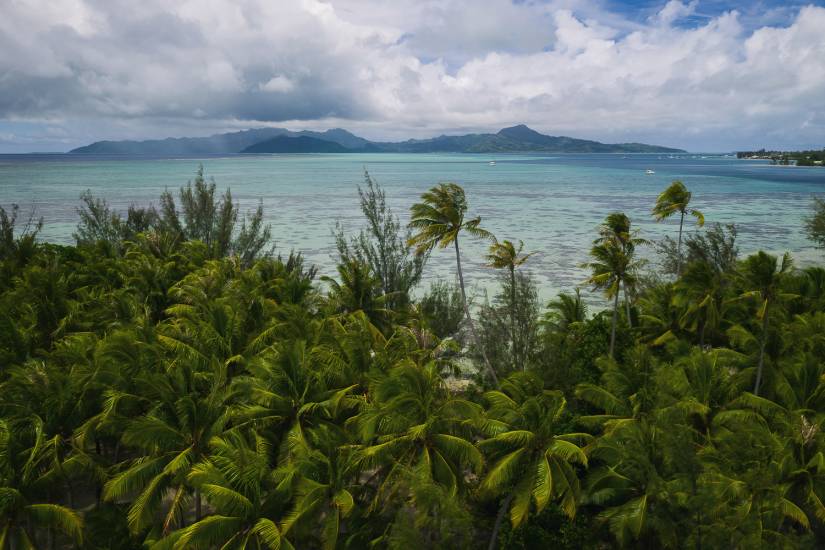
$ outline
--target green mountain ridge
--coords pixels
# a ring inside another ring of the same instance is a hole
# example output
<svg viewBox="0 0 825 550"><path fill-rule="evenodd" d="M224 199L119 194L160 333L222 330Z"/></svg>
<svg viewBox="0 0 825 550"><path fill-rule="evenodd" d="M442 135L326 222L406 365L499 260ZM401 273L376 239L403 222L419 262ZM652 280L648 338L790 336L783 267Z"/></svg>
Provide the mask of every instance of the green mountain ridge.
<svg viewBox="0 0 825 550"><path fill-rule="evenodd" d="M330 129L323 132L307 131L292 131L281 128L261 128L197 138L170 138L159 140L133 141L100 141L72 150L70 154L163 155L183 155L255 153L302 153L390 152L401 153L527 153L533 152L554 153L683 153L681 149L638 143L609 144L564 136L551 136L540 133L523 124L502 129L494 134L443 135L427 139L412 139L400 142L374 142L360 137L340 128Z"/></svg>
<svg viewBox="0 0 825 550"><path fill-rule="evenodd" d="M258 143L246 148L239 152L245 154L256 153L344 153L353 151L338 143L306 136L290 137L285 135L281 135Z"/></svg>

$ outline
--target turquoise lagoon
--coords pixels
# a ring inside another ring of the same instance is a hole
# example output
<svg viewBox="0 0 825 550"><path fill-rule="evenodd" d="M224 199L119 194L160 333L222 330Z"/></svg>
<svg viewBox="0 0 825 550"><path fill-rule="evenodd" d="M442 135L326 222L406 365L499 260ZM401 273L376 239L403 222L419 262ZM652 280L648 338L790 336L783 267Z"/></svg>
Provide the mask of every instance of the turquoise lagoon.
<svg viewBox="0 0 825 550"><path fill-rule="evenodd" d="M804 236L803 219L809 212L812 194L825 193L825 169L772 166L765 161L741 160L719 155L603 155L507 156L452 154L328 154L320 155L239 155L230 157L173 159L80 157L68 155L0 155L0 205L18 204L25 213L32 208L45 220L42 239L69 244L76 221L80 194L87 188L118 209L153 202L165 188L176 189L191 179L200 163L221 189L228 187L244 209L253 209L261 199L279 251L298 250L324 274L334 274L334 240L331 234L337 220L354 233L361 227L357 190L366 169L386 191L391 207L405 221L409 207L424 190L440 181L454 181L466 189L472 215L482 215L484 226L500 238L523 239L527 250L539 252L527 267L540 285L543 300L582 282L586 275L579 265L584 262L598 224L611 211L625 211L648 240L676 234L678 221L656 224L648 214L657 194L675 179L683 180L693 193L693 206L703 211L708 222L736 223L739 231L739 244L743 254L760 249L778 253L789 250L802 265L823 257ZM483 264L484 243L462 241L469 281L479 289L489 288L494 276ZM431 258L426 279L453 279L453 251L436 251Z"/></svg>

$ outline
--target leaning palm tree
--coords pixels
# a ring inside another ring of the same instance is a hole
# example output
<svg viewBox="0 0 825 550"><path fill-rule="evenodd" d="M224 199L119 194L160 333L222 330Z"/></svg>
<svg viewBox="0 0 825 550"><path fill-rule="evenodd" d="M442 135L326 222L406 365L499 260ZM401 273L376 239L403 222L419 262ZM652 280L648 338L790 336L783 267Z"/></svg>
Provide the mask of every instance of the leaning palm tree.
<svg viewBox="0 0 825 550"><path fill-rule="evenodd" d="M613 358L615 346L616 329L618 318L618 300L621 289L634 288L637 282L637 273L644 261L634 259L636 245L645 242L635 237L631 230L630 218L621 213L614 213L609 215L600 230L600 238L596 239L590 253L594 260L582 265L591 270L591 276L585 281L597 290L603 290L609 299L613 298L613 308L609 354Z"/></svg>
<svg viewBox="0 0 825 550"><path fill-rule="evenodd" d="M762 251L749 257L742 263L741 274L746 291L741 294L739 298L749 298L758 300L759 307L755 316L761 323L760 344L756 379L753 393L758 396L763 373L765 350L769 327L769 312L782 301L794 297L794 295L782 292L782 287L787 275L793 268L793 261L787 252L783 257L781 263L777 265L777 258Z"/></svg>
<svg viewBox="0 0 825 550"><path fill-rule="evenodd" d="M521 254L525 244L520 240L517 248L510 240L496 241L491 244L487 257L488 267L499 269L507 269L510 277L510 310L512 354L514 363L514 369L518 367L517 324L516 299L516 279L515 270L526 262L536 252Z"/></svg>
<svg viewBox="0 0 825 550"><path fill-rule="evenodd" d="M681 253L681 248L683 224L685 215L689 214L693 216L697 219L697 226L704 226L704 215L698 210L689 208L691 194L681 181L676 180L672 182L668 188L658 196L655 206L652 210L652 214L657 221L662 221L677 213L680 213L680 220L677 251L677 275L681 275L681 266L682 262Z"/></svg>
<svg viewBox="0 0 825 550"><path fill-rule="evenodd" d="M498 379L479 341L470 311L465 288L458 236L463 231L476 238L492 239L492 235L480 227L481 218L464 219L468 208L464 190L456 183L441 183L422 195L422 201L412 206L409 227L417 232L407 241L411 246L415 246L418 254L426 253L435 247L445 248L452 244L455 250L458 276L464 310L474 344L481 352L488 372L497 387Z"/></svg>

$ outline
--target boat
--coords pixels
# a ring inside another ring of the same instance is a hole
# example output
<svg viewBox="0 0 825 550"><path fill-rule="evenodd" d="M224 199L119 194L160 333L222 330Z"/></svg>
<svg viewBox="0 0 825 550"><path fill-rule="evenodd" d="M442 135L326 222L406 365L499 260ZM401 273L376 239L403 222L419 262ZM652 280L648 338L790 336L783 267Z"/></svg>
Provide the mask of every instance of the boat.
<svg viewBox="0 0 825 550"><path fill-rule="evenodd" d="M488 164L491 166L495 166L496 164L496 162L494 161L490 161Z"/></svg>
<svg viewBox="0 0 825 550"><path fill-rule="evenodd" d="M648 175L652 175L655 174L655 171L650 169L648 169L644 172Z"/></svg>

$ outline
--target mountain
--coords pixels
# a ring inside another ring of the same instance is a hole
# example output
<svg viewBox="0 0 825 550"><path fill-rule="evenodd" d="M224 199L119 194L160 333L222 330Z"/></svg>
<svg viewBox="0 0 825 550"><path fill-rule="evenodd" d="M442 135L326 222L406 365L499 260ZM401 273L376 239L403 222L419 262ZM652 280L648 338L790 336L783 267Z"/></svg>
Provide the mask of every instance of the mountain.
<svg viewBox="0 0 825 550"><path fill-rule="evenodd" d="M281 128L262 128L198 138L171 138L160 140L136 141L102 141L72 150L71 154L109 154L132 155L183 156L261 152L345 152L456 153L529 153L533 152L552 153L683 153L680 149L637 143L608 144L564 136L553 136L542 134L522 124L502 129L494 134L443 135L428 139L413 139L401 142L372 142L339 128L330 129L323 132L307 131L292 131ZM314 141L305 140L297 142L284 141L297 138L309 138Z"/></svg>
<svg viewBox="0 0 825 550"><path fill-rule="evenodd" d="M502 129L495 134L469 134L461 136L441 136L427 140L410 140L398 143L381 143L375 144L385 150L396 152L457 152L474 153L519 152L570 153L669 153L684 152L683 150L653 145L633 143L607 144L595 141L585 140L563 136L551 136L542 134L523 124Z"/></svg>
<svg viewBox="0 0 825 550"><path fill-rule="evenodd" d="M238 153L252 146L279 136L300 137L309 137L339 144L346 149L359 149L367 147L371 142L340 128L327 130L323 132L305 131L296 132L281 128L260 128L196 138L170 138L159 140L133 141L101 141L69 151L72 154L131 155L184 156Z"/></svg>
<svg viewBox="0 0 825 550"><path fill-rule="evenodd" d="M242 150L241 153L340 153L353 152L353 149L347 148L336 142L324 140L307 136L302 136L292 137L285 135L281 135L253 145Z"/></svg>

